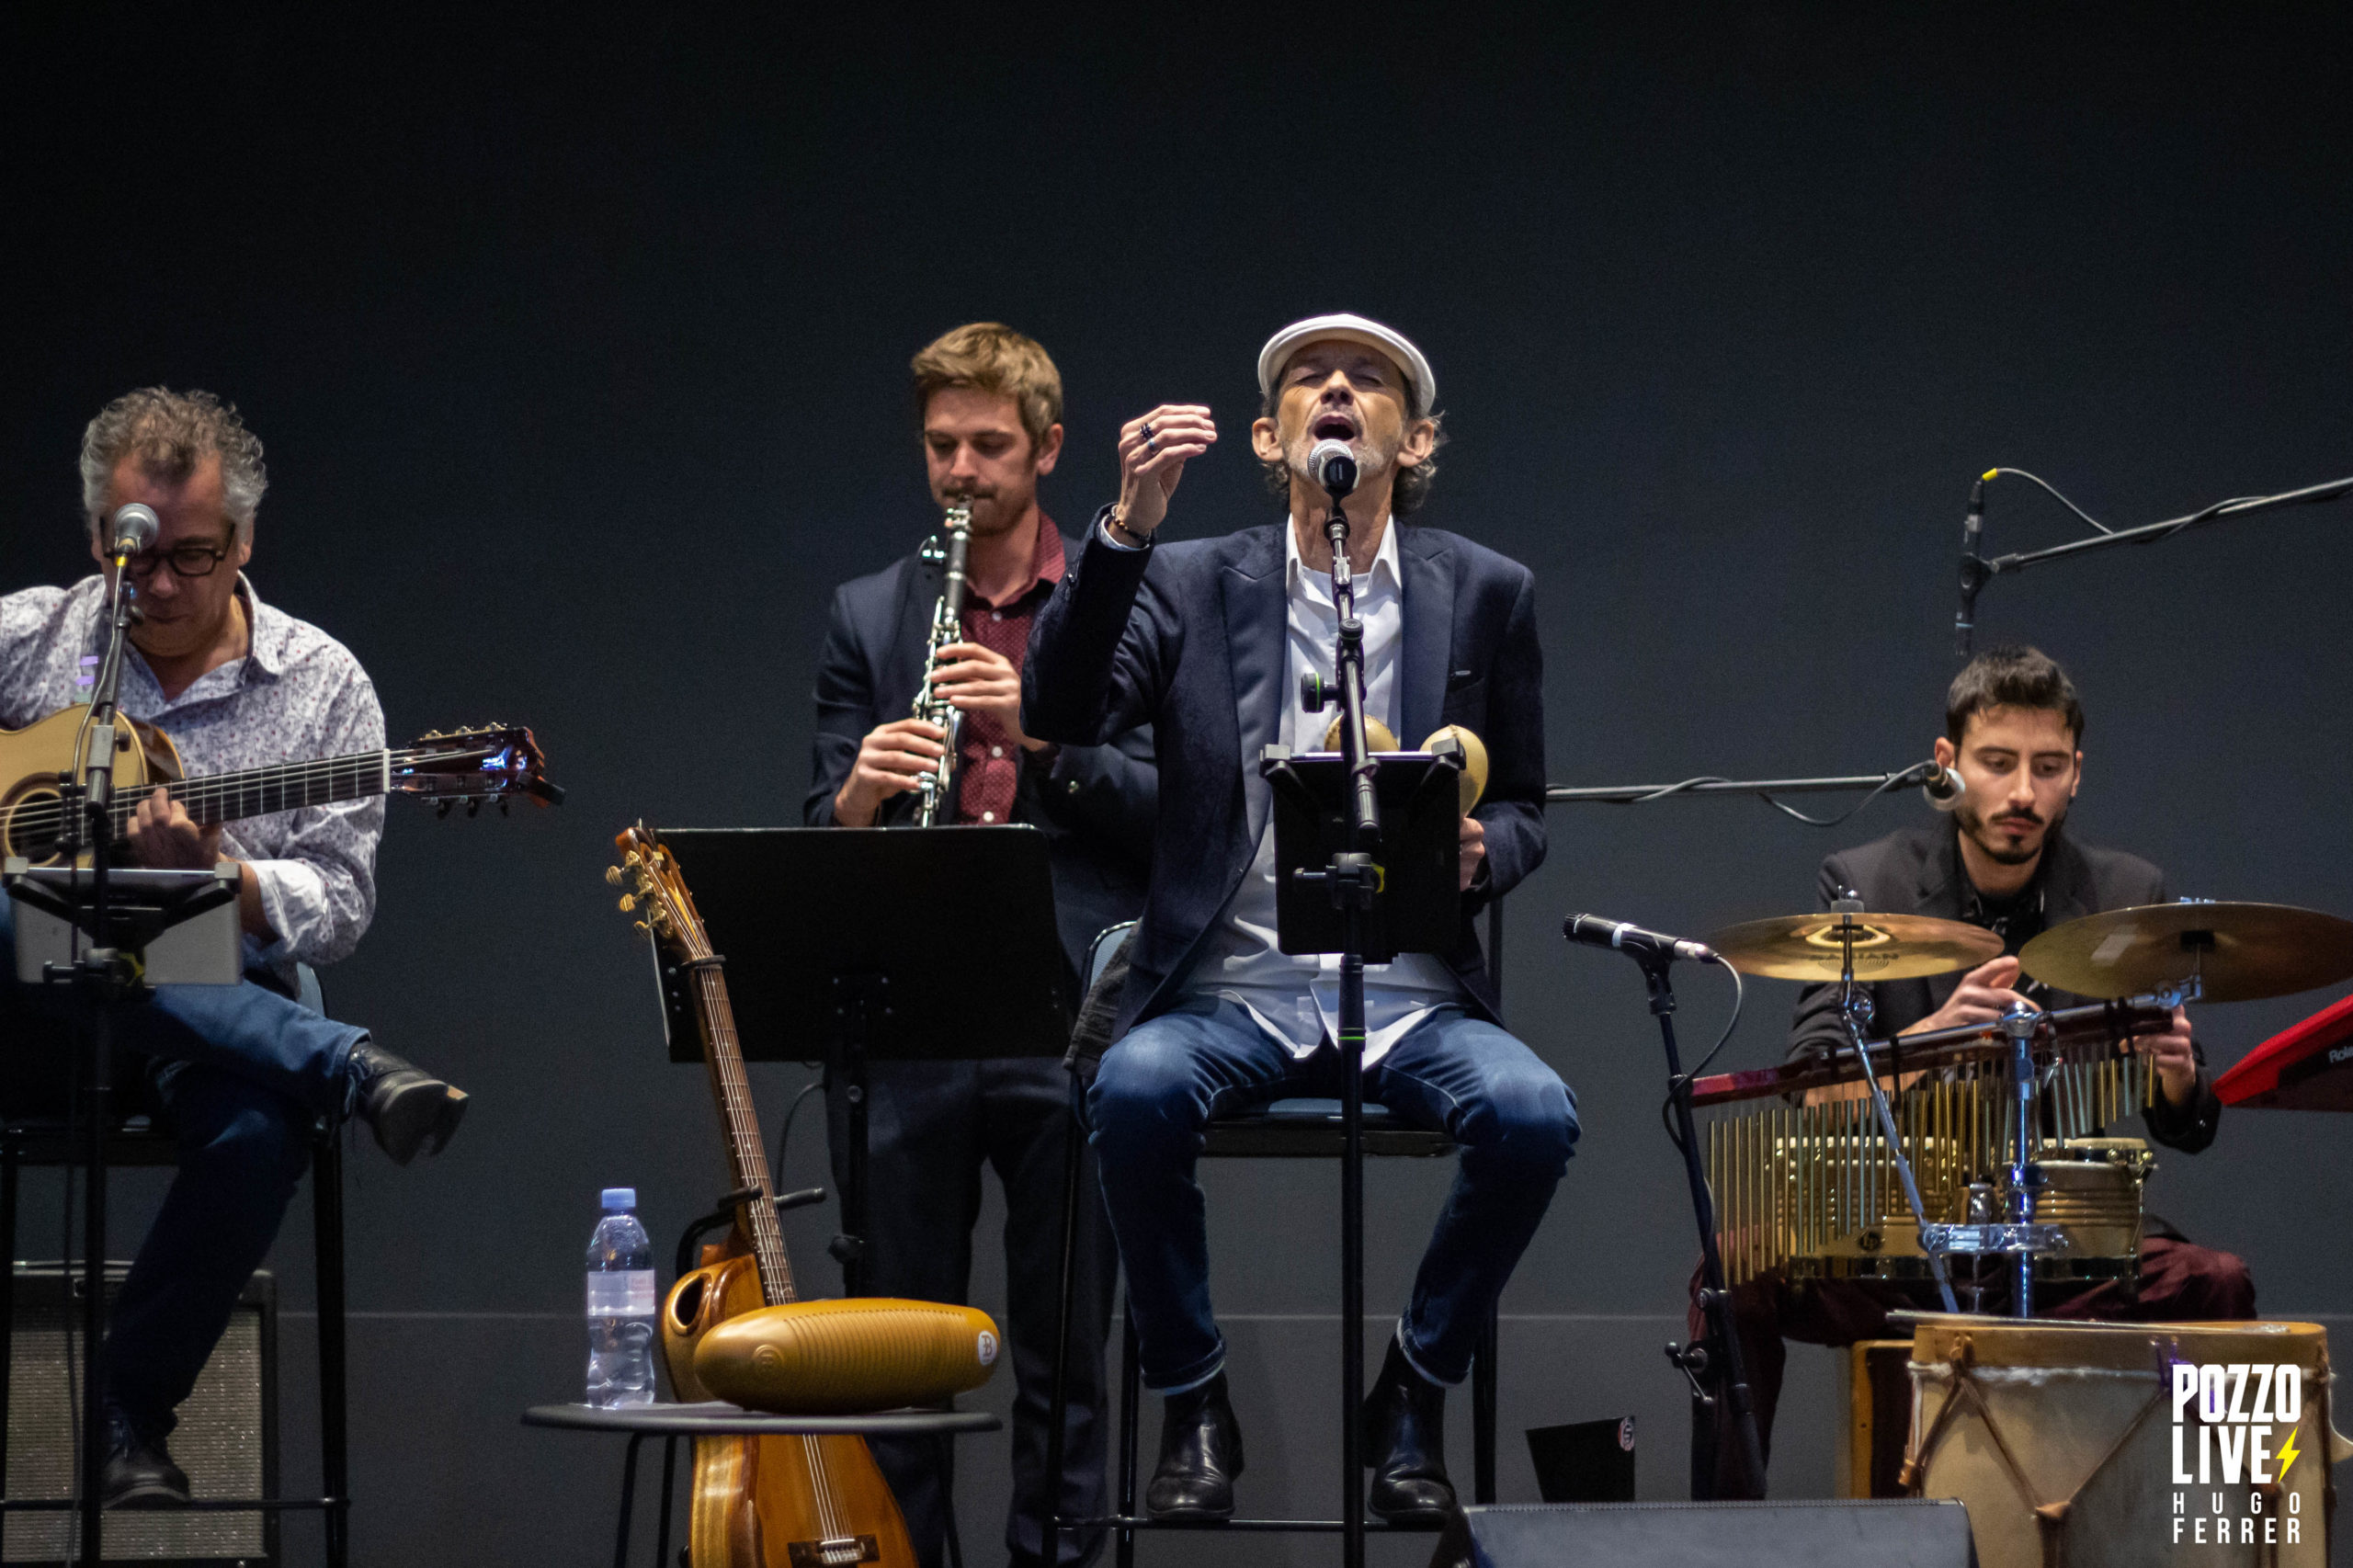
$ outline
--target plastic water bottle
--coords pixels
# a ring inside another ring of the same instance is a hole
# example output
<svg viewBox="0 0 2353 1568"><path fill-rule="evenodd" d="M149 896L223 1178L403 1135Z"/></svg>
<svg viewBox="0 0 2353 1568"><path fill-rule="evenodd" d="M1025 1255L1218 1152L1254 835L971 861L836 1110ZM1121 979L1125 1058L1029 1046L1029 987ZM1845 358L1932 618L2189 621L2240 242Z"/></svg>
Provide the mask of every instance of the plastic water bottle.
<svg viewBox="0 0 2353 1568"><path fill-rule="evenodd" d="M594 1407L615 1408L650 1403L654 1398L655 1281L651 1240L633 1212L637 1197L632 1187L613 1187L601 1190L602 1215L586 1253L585 1305L589 1347L585 1402Z"/></svg>

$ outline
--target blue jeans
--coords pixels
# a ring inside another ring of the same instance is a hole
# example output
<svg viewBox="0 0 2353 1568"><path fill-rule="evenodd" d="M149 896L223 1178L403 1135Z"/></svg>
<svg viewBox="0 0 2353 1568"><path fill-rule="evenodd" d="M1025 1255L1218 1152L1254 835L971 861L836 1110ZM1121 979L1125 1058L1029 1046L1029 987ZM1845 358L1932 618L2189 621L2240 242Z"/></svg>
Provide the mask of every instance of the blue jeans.
<svg viewBox="0 0 2353 1568"><path fill-rule="evenodd" d="M179 1169L118 1297L108 1340L108 1397L144 1431L160 1437L173 1426L172 1411L189 1392L247 1281L267 1256L309 1160L313 1123L347 1115L355 1091L345 1071L351 1049L367 1031L326 1019L277 991L267 974L233 986L158 986L148 1003L125 1007L118 1017L113 1040L122 1051L143 1056L178 1144ZM0 1049L53 1084L80 1064L71 1039L85 1005L65 987L19 983L15 977L13 901L0 894Z"/></svg>
<svg viewBox="0 0 2353 1568"><path fill-rule="evenodd" d="M1205 995L1137 1026L1107 1051L1087 1101L1106 1202L1128 1278L1145 1385L1163 1392L1192 1388L1222 1369L1225 1348L1210 1304L1204 1197L1194 1176L1208 1120L1290 1095L1337 1095L1338 1054L1328 1043L1302 1062L1267 1036L1237 1004ZM1498 1027L1443 1006L1404 1036L1365 1074L1364 1094L1406 1124L1444 1131L1461 1146L1456 1180L1424 1255L1398 1337L1409 1359L1426 1377L1451 1385L1467 1376L1484 1320L1541 1220L1579 1134L1573 1097L1563 1082L1528 1048Z"/></svg>

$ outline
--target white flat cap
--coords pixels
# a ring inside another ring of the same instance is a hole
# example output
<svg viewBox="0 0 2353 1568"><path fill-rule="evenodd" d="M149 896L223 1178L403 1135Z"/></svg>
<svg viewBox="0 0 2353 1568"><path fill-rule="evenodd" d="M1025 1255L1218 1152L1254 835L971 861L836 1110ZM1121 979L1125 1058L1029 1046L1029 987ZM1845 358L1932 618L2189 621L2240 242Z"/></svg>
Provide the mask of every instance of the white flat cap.
<svg viewBox="0 0 2353 1568"><path fill-rule="evenodd" d="M1275 334L1262 349L1258 361L1258 381L1263 397L1271 395L1275 381L1294 351L1312 341L1338 339L1356 343L1380 350L1397 363L1412 385L1421 413L1427 414L1435 405L1435 377L1426 358L1410 340L1390 327L1355 314L1342 312L1315 316L1294 323Z"/></svg>

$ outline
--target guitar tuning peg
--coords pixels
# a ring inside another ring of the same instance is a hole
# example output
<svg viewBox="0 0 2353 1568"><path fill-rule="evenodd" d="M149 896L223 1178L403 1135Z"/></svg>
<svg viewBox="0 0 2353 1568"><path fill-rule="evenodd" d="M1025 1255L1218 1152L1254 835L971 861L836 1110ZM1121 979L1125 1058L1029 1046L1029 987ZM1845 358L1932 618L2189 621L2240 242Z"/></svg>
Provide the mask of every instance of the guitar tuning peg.
<svg viewBox="0 0 2353 1568"><path fill-rule="evenodd" d="M482 803L482 798L476 795L468 801L467 814L470 820L478 817Z"/></svg>
<svg viewBox="0 0 2353 1568"><path fill-rule="evenodd" d="M437 803L436 813L438 819L446 819L454 808L456 802L452 800L443 799Z"/></svg>
<svg viewBox="0 0 2353 1568"><path fill-rule="evenodd" d="M650 937L654 934L652 927L647 921L640 920L633 923L634 929Z"/></svg>
<svg viewBox="0 0 2353 1568"><path fill-rule="evenodd" d="M623 879L620 868L616 865L606 868L605 880L609 885L618 886L622 885Z"/></svg>
<svg viewBox="0 0 2353 1568"><path fill-rule="evenodd" d="M637 900L633 895L624 894L619 901L619 906L622 913L632 913L637 905Z"/></svg>
<svg viewBox="0 0 2353 1568"><path fill-rule="evenodd" d="M503 794L498 799L499 812L504 817L511 816L511 798Z"/></svg>

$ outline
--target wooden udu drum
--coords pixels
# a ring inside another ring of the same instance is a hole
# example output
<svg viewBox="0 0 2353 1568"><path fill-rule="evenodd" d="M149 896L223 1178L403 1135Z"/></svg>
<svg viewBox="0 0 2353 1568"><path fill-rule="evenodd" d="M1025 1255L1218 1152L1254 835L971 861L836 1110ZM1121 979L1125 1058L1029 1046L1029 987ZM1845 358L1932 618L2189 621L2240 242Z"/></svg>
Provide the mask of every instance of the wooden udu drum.
<svg viewBox="0 0 2353 1568"><path fill-rule="evenodd" d="M2299 1323L2167 1324L2082 1324L1924 1314L1912 1318L1914 1407L1904 1483L1913 1494L1965 1503L1983 1568L2197 1568L2221 1564L2327 1568L2334 1494L2330 1466L2353 1449L2331 1430L2328 1358L2324 1329Z"/></svg>

